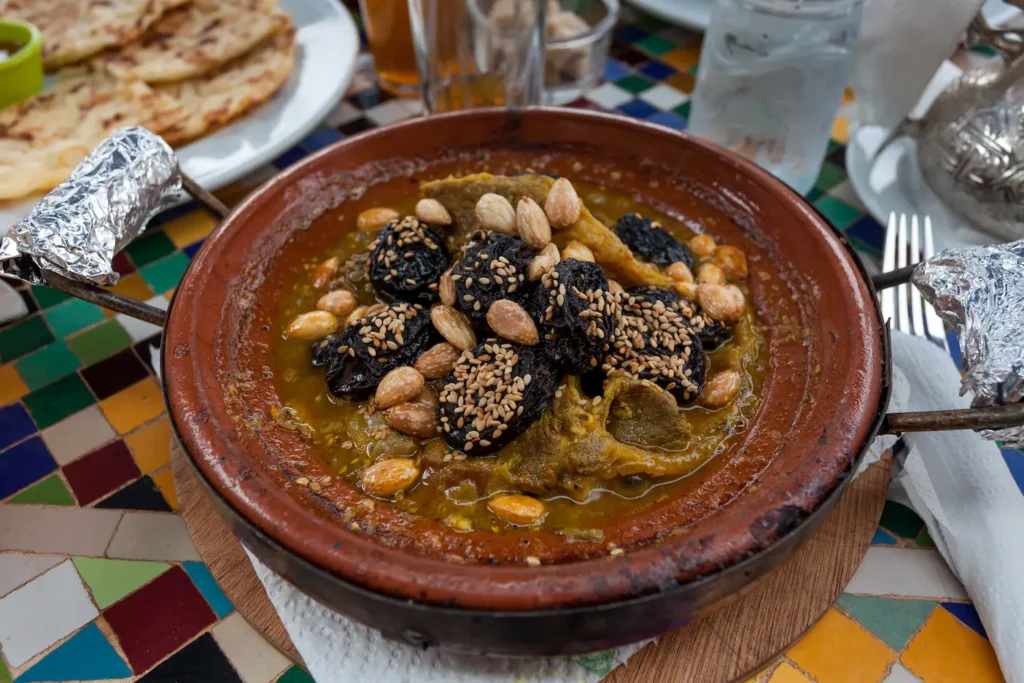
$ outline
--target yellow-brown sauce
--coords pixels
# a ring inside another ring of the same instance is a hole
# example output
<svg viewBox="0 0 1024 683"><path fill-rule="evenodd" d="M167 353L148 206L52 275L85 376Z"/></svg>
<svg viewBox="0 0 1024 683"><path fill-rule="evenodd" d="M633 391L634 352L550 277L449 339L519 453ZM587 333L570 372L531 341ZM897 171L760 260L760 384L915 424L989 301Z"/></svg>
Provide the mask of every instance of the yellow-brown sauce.
<svg viewBox="0 0 1024 683"><path fill-rule="evenodd" d="M450 449L441 436L425 440L404 436L389 427L369 400L356 402L335 397L327 390L323 368L312 367L309 342L287 339L283 331L298 314L313 310L323 290L312 287L312 272L326 259L337 255L344 264L354 254L366 252L377 232L358 232L353 224L343 226L334 245L320 253L312 254L284 296L276 317L270 372L283 409L274 410L278 423L303 433L333 474L359 485L359 472L385 457L415 457L423 473L419 481L407 490L377 503L397 506L409 513L440 520L457 530L505 529L511 526L488 509L486 502L499 492L520 493L502 473L505 465L529 459L536 448L540 421L497 453L477 458ZM744 431L758 408L762 377L767 364L767 345L749 302L745 315L733 328L732 339L708 354L707 377L727 368L739 372L743 380L737 397L724 407L713 411L695 403L681 408L693 432L688 445L677 452L659 454L659 461L671 464L672 475L655 477L641 475L579 482L582 496L557 491L544 495L526 492L545 501L546 515L539 528L586 537L589 529L603 521L629 513L670 495L673 487L721 452ZM585 205L597 219L609 227L625 213L636 212L657 220L685 244L696 234L679 222L637 203L633 198L587 184L573 183ZM362 268L352 266L344 274L362 306L378 302ZM479 465L488 470L483 482L479 476L462 480L452 474ZM417 196L391 207L403 215L412 213ZM566 395L575 395L576 380L570 380ZM430 382L436 394L443 384L443 379ZM560 447L572 450L573 442L567 439ZM744 281L734 282L747 294Z"/></svg>

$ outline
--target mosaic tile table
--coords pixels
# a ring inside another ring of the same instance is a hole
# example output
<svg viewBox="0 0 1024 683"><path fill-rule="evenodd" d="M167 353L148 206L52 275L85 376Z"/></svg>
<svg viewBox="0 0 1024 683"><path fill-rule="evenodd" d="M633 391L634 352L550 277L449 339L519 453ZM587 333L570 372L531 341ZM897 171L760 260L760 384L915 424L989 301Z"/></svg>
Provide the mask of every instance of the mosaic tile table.
<svg viewBox="0 0 1024 683"><path fill-rule="evenodd" d="M158 329L42 287L19 288L32 313L0 330L0 682L110 680L294 683L311 679L263 640L231 606L202 563L179 517L169 464L168 427L152 365ZM935 550L920 519L906 507L890 501L862 566L838 602L802 640L756 679L773 683L982 682L1003 680L977 614ZM570 106L610 110L684 130L699 52L699 37L633 14L619 27L604 83ZM164 214L117 259L118 293L162 307L216 221L192 204ZM227 202L235 201L268 175L330 142L419 113L416 104L390 98L375 87L369 67L357 75L350 92L319 129L264 170L219 194ZM809 198L870 258L878 257L884 229L864 211L846 180L843 159L847 125L840 112L827 162ZM1024 454L1005 450L1006 462L1024 488Z"/></svg>

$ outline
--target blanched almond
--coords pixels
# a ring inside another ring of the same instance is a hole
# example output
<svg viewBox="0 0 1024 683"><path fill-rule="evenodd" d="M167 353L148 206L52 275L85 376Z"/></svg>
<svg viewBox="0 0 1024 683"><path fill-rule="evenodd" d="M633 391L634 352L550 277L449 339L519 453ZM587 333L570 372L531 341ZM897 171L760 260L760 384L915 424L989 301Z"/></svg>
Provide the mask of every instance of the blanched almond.
<svg viewBox="0 0 1024 683"><path fill-rule="evenodd" d="M383 303L376 303L366 308L364 315L369 316L384 310L387 308L387 304Z"/></svg>
<svg viewBox="0 0 1024 683"><path fill-rule="evenodd" d="M709 378L704 386L700 401L703 406L714 409L723 407L733 400L737 394L741 384L741 378L738 372L731 370L726 370L717 373Z"/></svg>
<svg viewBox="0 0 1024 683"><path fill-rule="evenodd" d="M461 350L457 348L447 341L435 345L423 353L414 363L414 367L427 379L440 379L445 378L455 364L461 354Z"/></svg>
<svg viewBox="0 0 1024 683"><path fill-rule="evenodd" d="M576 191L569 180L565 178L559 178L552 186L545 201L544 210L552 228L561 229L570 227L578 221L581 213L581 202Z"/></svg>
<svg viewBox="0 0 1024 683"><path fill-rule="evenodd" d="M375 403L379 409L386 409L415 397L424 386L424 377L418 370L409 366L403 366L392 370L384 376L376 390Z"/></svg>
<svg viewBox="0 0 1024 683"><path fill-rule="evenodd" d="M689 248L692 253L699 258L707 258L713 255L717 247L714 240L710 235L703 234L697 235L690 240L689 244Z"/></svg>
<svg viewBox="0 0 1024 683"><path fill-rule="evenodd" d="M298 315L286 328L285 335L291 339L311 341L323 338L337 329L339 322L335 315L326 311L313 311Z"/></svg>
<svg viewBox="0 0 1024 683"><path fill-rule="evenodd" d="M425 198L418 201L415 208L415 212L418 219L432 225L450 225L452 222L452 217L446 208L436 199Z"/></svg>
<svg viewBox="0 0 1024 683"><path fill-rule="evenodd" d="M475 213L480 228L494 231L513 236L517 234L516 213L510 202L503 196L492 193L486 193L480 197L475 207Z"/></svg>
<svg viewBox="0 0 1024 683"><path fill-rule="evenodd" d="M517 525L532 525L541 521L545 515L546 507L543 502L532 497L521 495L500 495L488 501L488 508L501 519Z"/></svg>
<svg viewBox="0 0 1024 683"><path fill-rule="evenodd" d="M539 341L539 335L535 323L526 311L519 304L507 299L500 299L491 304L487 312L486 319L491 328L501 337L513 342L525 345L536 345Z"/></svg>
<svg viewBox="0 0 1024 683"><path fill-rule="evenodd" d="M698 285L695 283L677 282L673 282L673 288L680 296L692 301L696 300L697 294L697 289Z"/></svg>
<svg viewBox="0 0 1024 683"><path fill-rule="evenodd" d="M437 432L437 418L436 409L422 403L404 402L396 405L385 411L384 416L387 423L397 431L406 435L425 439L435 436Z"/></svg>
<svg viewBox="0 0 1024 683"><path fill-rule="evenodd" d="M412 458L390 458L378 462L365 469L360 476L360 481L365 491L371 495L383 497L405 490L416 482L420 474L419 470Z"/></svg>
<svg viewBox="0 0 1024 683"><path fill-rule="evenodd" d="M676 282L694 282L694 277L690 269L686 263L679 261L669 265L666 270L666 274Z"/></svg>
<svg viewBox="0 0 1024 683"><path fill-rule="evenodd" d="M579 241L571 240L562 251L561 256L563 260L572 258L580 261L595 262L595 257L591 249Z"/></svg>
<svg viewBox="0 0 1024 683"><path fill-rule="evenodd" d="M698 283L725 284L727 281L725 274L718 266L712 263L705 263L698 266L697 279Z"/></svg>
<svg viewBox="0 0 1024 683"><path fill-rule="evenodd" d="M390 222L399 218L400 214L393 209L381 207L374 207L360 213L357 218L356 223L358 231L375 231L381 229Z"/></svg>
<svg viewBox="0 0 1024 683"><path fill-rule="evenodd" d="M551 243L529 262L529 266L526 270L526 278L531 282L537 282L545 272L557 265L561 258L558 254L558 247Z"/></svg>
<svg viewBox="0 0 1024 683"><path fill-rule="evenodd" d="M625 292L625 290L620 283L613 279L609 279L609 291L614 294L621 294Z"/></svg>
<svg viewBox="0 0 1024 683"><path fill-rule="evenodd" d="M410 400L410 403L428 406L435 411L440 407L440 403L436 393L432 387L426 383L417 396Z"/></svg>
<svg viewBox="0 0 1024 683"><path fill-rule="evenodd" d="M450 269L443 273L440 279L439 286L439 295L441 303L450 307L454 306L456 302L457 294Z"/></svg>
<svg viewBox="0 0 1024 683"><path fill-rule="evenodd" d="M524 197L519 202L516 209L517 230L520 237L528 246L536 250L543 249L551 240L551 227L547 217L539 205L529 197Z"/></svg>
<svg viewBox="0 0 1024 683"><path fill-rule="evenodd" d="M323 262L314 270L313 279L313 287L319 288L324 286L333 279L340 265L340 259L337 257L331 257Z"/></svg>
<svg viewBox="0 0 1024 683"><path fill-rule="evenodd" d="M546 271L558 264L560 260L560 255L557 246L553 243L549 243L541 252L534 257L528 267L528 281L536 281L540 279Z"/></svg>
<svg viewBox="0 0 1024 683"><path fill-rule="evenodd" d="M697 300L706 313L713 319L728 322L737 322L742 316L745 309L745 297L742 291L734 285L728 284L717 284L703 283L698 285Z"/></svg>
<svg viewBox="0 0 1024 683"><path fill-rule="evenodd" d="M459 311L439 303L431 308L431 319L435 328L447 341L460 350L464 351L476 345L476 336L467 317Z"/></svg>
<svg viewBox="0 0 1024 683"><path fill-rule="evenodd" d="M367 308L366 306L359 306L349 313L344 322L346 326L350 325L360 319L365 315Z"/></svg>
<svg viewBox="0 0 1024 683"><path fill-rule="evenodd" d="M340 318L344 317L355 308L357 301L353 293L347 290L340 289L331 291L325 294L318 299L316 306L317 310L328 311Z"/></svg>
<svg viewBox="0 0 1024 683"><path fill-rule="evenodd" d="M746 279L748 274L748 269L746 257L743 251L733 246L723 245L717 249L714 255L714 261L728 277L737 280Z"/></svg>

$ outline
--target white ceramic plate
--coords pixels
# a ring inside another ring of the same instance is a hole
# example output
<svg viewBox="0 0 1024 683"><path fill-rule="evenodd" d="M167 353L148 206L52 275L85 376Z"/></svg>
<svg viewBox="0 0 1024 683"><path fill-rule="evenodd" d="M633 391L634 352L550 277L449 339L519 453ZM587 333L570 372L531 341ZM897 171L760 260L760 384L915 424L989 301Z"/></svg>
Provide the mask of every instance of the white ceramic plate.
<svg viewBox="0 0 1024 683"><path fill-rule="evenodd" d="M280 6L291 14L297 30L296 68L282 90L268 102L227 127L177 150L181 169L206 189L214 190L235 181L288 150L314 129L336 104L347 88L355 68L359 47L358 33L351 17L338 0L280 0ZM0 235L29 212L36 200L24 201L0 206Z"/></svg>
<svg viewBox="0 0 1024 683"><path fill-rule="evenodd" d="M628 0L635 6L665 21L688 28L703 32L709 24L713 0Z"/></svg>

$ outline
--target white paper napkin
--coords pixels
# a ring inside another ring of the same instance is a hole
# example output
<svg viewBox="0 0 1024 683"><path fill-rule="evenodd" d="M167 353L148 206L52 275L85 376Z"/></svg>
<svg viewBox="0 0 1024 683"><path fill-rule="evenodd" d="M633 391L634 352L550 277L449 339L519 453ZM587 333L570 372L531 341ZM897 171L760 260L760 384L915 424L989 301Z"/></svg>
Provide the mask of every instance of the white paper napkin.
<svg viewBox="0 0 1024 683"><path fill-rule="evenodd" d="M593 683L600 680L644 646L647 641L599 653L571 657L533 658L517 658L459 655L436 649L425 650L385 639L380 633L336 613L302 593L263 564L246 549L253 566L294 645L301 655L310 673L318 683L347 683L366 681L376 683L508 683L539 680L572 683Z"/></svg>
<svg viewBox="0 0 1024 683"><path fill-rule="evenodd" d="M1014 481L997 445L968 430L951 432L913 434L904 437L909 450L902 470L897 476L917 513L923 518L931 536L943 557L964 585L982 620L1008 683L1024 683L1024 549L1024 497ZM945 351L921 338L893 333L893 360L909 383L909 396L904 403L895 399L890 410L921 411L970 407L970 397L959 397L960 374Z"/></svg>

